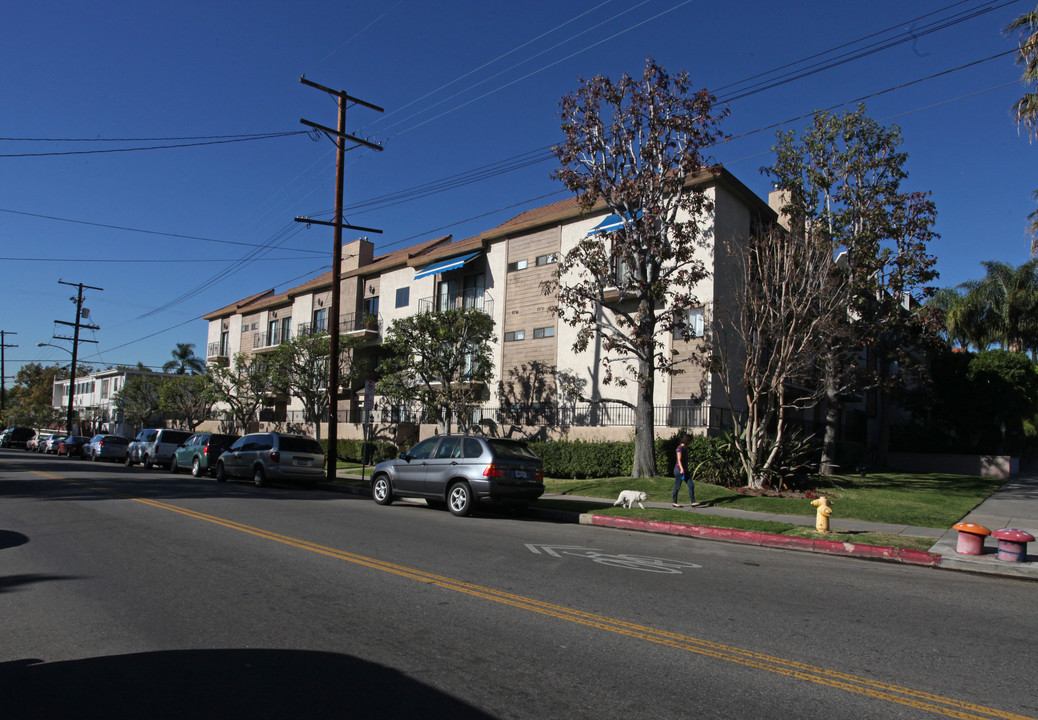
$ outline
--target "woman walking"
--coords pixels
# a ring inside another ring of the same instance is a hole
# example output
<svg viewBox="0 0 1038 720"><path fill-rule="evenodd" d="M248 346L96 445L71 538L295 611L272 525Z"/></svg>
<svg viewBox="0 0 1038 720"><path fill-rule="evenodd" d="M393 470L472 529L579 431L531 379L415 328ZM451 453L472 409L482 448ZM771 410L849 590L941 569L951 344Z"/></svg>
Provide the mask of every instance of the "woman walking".
<svg viewBox="0 0 1038 720"><path fill-rule="evenodd" d="M690 502L690 507L695 507L701 504L695 501L693 483L688 477L688 449L687 444L690 440L689 436L683 435L676 450L676 462L674 470L675 480L672 496L672 506L679 509L681 506L678 502L678 494L681 487L682 483L686 483L688 487Z"/></svg>

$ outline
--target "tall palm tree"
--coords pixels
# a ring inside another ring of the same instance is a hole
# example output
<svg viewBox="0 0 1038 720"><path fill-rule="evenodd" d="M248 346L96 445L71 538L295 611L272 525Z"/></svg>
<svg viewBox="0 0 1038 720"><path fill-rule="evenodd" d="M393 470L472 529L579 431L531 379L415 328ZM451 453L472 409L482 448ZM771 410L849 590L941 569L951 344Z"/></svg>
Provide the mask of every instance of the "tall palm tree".
<svg viewBox="0 0 1038 720"><path fill-rule="evenodd" d="M1034 91L1025 92L1021 98L1013 105L1013 112L1018 124L1023 126L1032 138L1038 137L1038 6L1034 11L1026 12L1012 21L1003 29L1006 36L1020 32L1019 48L1016 61L1025 68L1021 79L1030 86L1034 86ZM1038 210L1028 215L1031 222L1029 228L1032 235L1032 256L1038 251ZM1038 190L1033 194L1038 200Z"/></svg>
<svg viewBox="0 0 1038 720"><path fill-rule="evenodd" d="M189 372L193 375L203 374L205 371L205 362L194 354L194 344L190 343L177 343L177 347L172 353L173 359L167 362L163 365L163 371L167 373L181 374L185 374Z"/></svg>

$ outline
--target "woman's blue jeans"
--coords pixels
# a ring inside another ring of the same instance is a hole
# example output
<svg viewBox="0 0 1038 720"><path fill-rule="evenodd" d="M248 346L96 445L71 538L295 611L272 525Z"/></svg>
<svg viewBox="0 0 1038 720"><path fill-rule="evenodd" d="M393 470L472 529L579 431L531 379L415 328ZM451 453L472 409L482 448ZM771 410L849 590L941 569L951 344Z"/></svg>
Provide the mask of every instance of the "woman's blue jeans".
<svg viewBox="0 0 1038 720"><path fill-rule="evenodd" d="M689 480L686 473L681 473L675 467L675 483L672 495L672 502L677 505L678 499L678 494L681 487L682 483L687 483L691 503L695 503L693 482Z"/></svg>

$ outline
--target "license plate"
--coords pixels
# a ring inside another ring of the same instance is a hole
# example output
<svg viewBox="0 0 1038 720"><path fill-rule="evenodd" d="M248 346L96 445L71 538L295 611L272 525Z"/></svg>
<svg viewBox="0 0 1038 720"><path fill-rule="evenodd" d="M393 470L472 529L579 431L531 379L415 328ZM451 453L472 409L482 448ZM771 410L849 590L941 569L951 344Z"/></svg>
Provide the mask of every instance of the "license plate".
<svg viewBox="0 0 1038 720"><path fill-rule="evenodd" d="M304 466L309 467L313 465L313 459L309 458L300 458L296 457L298 458L294 458L294 464L297 466Z"/></svg>
<svg viewBox="0 0 1038 720"><path fill-rule="evenodd" d="M516 470L515 473L515 477L519 479L523 479L527 478L527 472L523 470Z"/></svg>

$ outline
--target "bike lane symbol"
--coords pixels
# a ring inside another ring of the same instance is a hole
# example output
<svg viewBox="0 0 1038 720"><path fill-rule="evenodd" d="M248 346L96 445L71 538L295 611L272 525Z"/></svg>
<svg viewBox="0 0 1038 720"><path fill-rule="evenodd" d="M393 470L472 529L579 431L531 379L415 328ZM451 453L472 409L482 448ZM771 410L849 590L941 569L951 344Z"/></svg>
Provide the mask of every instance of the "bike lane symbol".
<svg viewBox="0 0 1038 720"><path fill-rule="evenodd" d="M560 558L566 555L586 558L600 564L628 569L667 574L681 574L682 570L702 568L702 566L689 562L637 555L625 554L611 554L603 553L596 549L576 546L559 546L526 544L527 548L534 554L543 554L553 557Z"/></svg>

